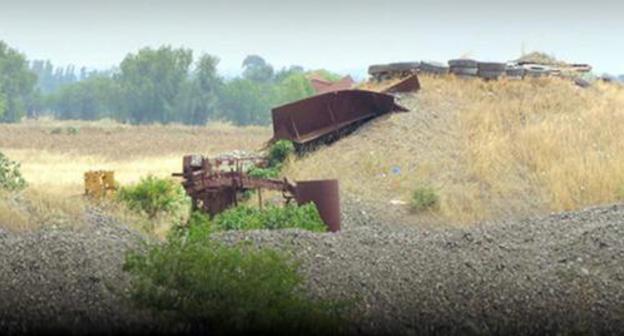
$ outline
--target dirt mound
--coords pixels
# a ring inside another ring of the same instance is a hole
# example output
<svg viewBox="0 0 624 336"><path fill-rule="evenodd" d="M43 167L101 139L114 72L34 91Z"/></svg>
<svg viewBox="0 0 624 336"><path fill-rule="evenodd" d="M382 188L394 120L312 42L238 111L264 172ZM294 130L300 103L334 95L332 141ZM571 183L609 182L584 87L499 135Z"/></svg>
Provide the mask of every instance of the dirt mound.
<svg viewBox="0 0 624 336"><path fill-rule="evenodd" d="M374 204L408 223L433 223L463 225L498 218L520 218L532 215L570 210L618 201L618 189L624 186L624 152L614 119L624 122L624 114L619 112L624 104L624 90L599 84L589 90L578 88L572 82L554 78L488 82L447 77L441 78L422 76L422 90L416 94L402 95L398 101L411 112L392 114L373 120L349 136L289 164L284 175L295 180L324 179L339 179L342 197ZM415 190L424 187L432 187L440 198L434 210L413 214L409 211L409 203Z"/></svg>

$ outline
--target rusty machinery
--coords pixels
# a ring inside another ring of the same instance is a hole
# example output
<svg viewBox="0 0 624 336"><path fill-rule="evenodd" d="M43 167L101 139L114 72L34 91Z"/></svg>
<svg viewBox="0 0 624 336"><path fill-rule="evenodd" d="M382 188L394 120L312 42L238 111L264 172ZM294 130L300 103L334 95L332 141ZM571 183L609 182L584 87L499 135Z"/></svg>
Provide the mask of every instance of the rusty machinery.
<svg viewBox="0 0 624 336"><path fill-rule="evenodd" d="M417 75L409 71L397 79L364 89L351 89L353 82L349 76L335 83L317 81L317 95L274 108L272 113L274 136L268 143L283 139L292 141L299 153L308 151L320 144L327 144L354 130L363 123L390 112L407 110L395 102L395 97L389 93L417 91L420 87ZM311 202L315 204L321 217L330 231L338 231L340 227L340 209L338 180L299 181L295 183L286 180L253 177L248 175L245 166L251 165L261 167L266 164L266 159L261 157L208 159L198 155L189 155L184 157L183 172L173 175L184 177L183 185L187 193L193 199L193 208L198 208L213 216L232 206L236 206L240 197L245 191L266 189L280 191L287 203L294 199L299 205ZM260 204L262 204L261 193L259 191Z"/></svg>
<svg viewBox="0 0 624 336"><path fill-rule="evenodd" d="M275 179L252 177L247 174L246 167L251 165L261 167L266 164L266 159L258 157L240 158L213 159L205 158L199 155L186 155L183 160L183 173L173 173L173 176L183 177L182 185L192 200L194 209L200 209L212 216L238 204L238 200L245 191L258 189L260 198L262 189L281 191L287 204L293 199L300 205L311 202L315 204L321 217L331 232L340 231L340 208L338 184L337 180L302 181L293 183L285 179Z"/></svg>

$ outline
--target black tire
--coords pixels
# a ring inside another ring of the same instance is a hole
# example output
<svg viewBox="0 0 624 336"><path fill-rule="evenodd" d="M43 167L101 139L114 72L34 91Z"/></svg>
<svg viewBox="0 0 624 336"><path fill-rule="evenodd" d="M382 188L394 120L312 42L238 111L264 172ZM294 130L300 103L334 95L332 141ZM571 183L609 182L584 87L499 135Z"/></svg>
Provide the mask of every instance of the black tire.
<svg viewBox="0 0 624 336"><path fill-rule="evenodd" d="M380 64L381 65L373 65L369 66L368 71L369 74L371 75L375 75L383 73L388 72L390 71L390 67L388 65L384 65Z"/></svg>
<svg viewBox="0 0 624 336"><path fill-rule="evenodd" d="M465 68L477 68L477 66L478 62L474 60L470 59L455 59L447 61L450 68L458 67Z"/></svg>
<svg viewBox="0 0 624 336"><path fill-rule="evenodd" d="M479 71L484 71L491 72L489 71L496 72L501 72L501 73L505 71L507 67L505 63L482 62L481 62L480 61L477 65Z"/></svg>
<svg viewBox="0 0 624 336"><path fill-rule="evenodd" d="M506 70L506 76L511 77L522 77L524 76L526 71L525 70L524 68L516 67L508 67Z"/></svg>
<svg viewBox="0 0 624 336"><path fill-rule="evenodd" d="M500 78L503 74L505 72L497 71L491 71L479 70L478 75L478 77L489 80L492 80Z"/></svg>
<svg viewBox="0 0 624 336"><path fill-rule="evenodd" d="M392 63L387 65L390 71L394 72L413 71L417 71L420 67L420 63L418 62L403 62L399 63Z"/></svg>
<svg viewBox="0 0 624 336"><path fill-rule="evenodd" d="M441 63L437 62L432 62L424 61L420 63L420 71L424 73L439 74L447 74L449 70L449 68L445 65Z"/></svg>
<svg viewBox="0 0 624 336"><path fill-rule="evenodd" d="M532 66L525 67L526 75L526 76L531 77L544 77L550 75L551 71L550 68L544 66L540 66L530 65Z"/></svg>
<svg viewBox="0 0 624 336"><path fill-rule="evenodd" d="M458 76L476 76L479 70L475 67L466 67L452 66L450 69L450 73L454 74Z"/></svg>
<svg viewBox="0 0 624 336"><path fill-rule="evenodd" d="M591 86L591 83L588 81L582 78L576 78L574 81L574 83L578 86L582 88L587 88Z"/></svg>

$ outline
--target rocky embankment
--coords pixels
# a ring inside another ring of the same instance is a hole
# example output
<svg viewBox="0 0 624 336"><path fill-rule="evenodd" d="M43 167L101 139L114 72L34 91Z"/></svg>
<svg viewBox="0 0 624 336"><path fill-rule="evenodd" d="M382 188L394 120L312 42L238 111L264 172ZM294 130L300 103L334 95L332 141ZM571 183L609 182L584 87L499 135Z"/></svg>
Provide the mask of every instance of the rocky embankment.
<svg viewBox="0 0 624 336"><path fill-rule="evenodd" d="M312 294L357 300L353 332L373 334L386 333L411 334L561 334L574 333L616 334L624 329L624 205L614 205L524 220L486 223L465 229L436 229L383 223L347 206L344 231L337 234L317 234L299 230L237 232L222 233L216 238L231 242L249 240L263 246L280 247L300 259ZM105 325L107 330L124 330L147 323L148 315L133 310L121 296L129 283L121 268L126 249L138 247L145 238L102 214L93 213L86 218L88 225L81 229L49 229L19 234L0 231L0 333L19 332L35 325L52 321L70 331L79 331Z"/></svg>

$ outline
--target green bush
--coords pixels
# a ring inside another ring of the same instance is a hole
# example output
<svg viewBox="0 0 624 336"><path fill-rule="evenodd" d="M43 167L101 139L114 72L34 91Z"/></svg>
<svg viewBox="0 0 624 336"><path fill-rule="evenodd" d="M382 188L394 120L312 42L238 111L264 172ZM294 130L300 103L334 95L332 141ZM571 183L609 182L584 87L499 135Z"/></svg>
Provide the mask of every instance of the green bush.
<svg viewBox="0 0 624 336"><path fill-rule="evenodd" d="M70 126L66 128L66 130L67 134L72 135L77 135L79 132L79 128L73 127L74 126Z"/></svg>
<svg viewBox="0 0 624 336"><path fill-rule="evenodd" d="M247 173L250 177L261 178L275 178L279 177L279 173L281 166L281 164L276 167L263 168L257 167L253 167L249 169Z"/></svg>
<svg viewBox="0 0 624 336"><path fill-rule="evenodd" d="M182 323L186 332L222 335L227 334L338 334L344 331L346 314L349 306L343 303L312 299L303 292L303 280L297 271L297 265L286 254L270 249L260 249L247 245L229 246L211 239L205 231L206 222L202 221L201 225L190 227L188 235L183 239L179 236L171 235L166 243L149 248L145 254L133 253L127 257L124 269L131 274L130 297L139 307L151 309L172 326Z"/></svg>
<svg viewBox="0 0 624 336"><path fill-rule="evenodd" d="M287 140L279 140L270 147L268 155L269 163L269 167L277 167L283 163L295 150L295 148L292 142Z"/></svg>
<svg viewBox="0 0 624 336"><path fill-rule="evenodd" d="M291 205L287 205L283 207L273 206L269 206L264 209L260 209L246 206L241 206L233 208L215 216L214 221L215 229L222 230L238 230L271 229L299 228L317 232L322 232L326 231L326 226L322 220L314 204L310 203L302 206Z"/></svg>
<svg viewBox="0 0 624 336"><path fill-rule="evenodd" d="M169 179L158 178L153 176L148 176L136 184L120 188L117 194L117 199L126 204L130 209L143 212L151 219L162 213L176 214L183 210L188 209L189 201L182 186L176 181Z"/></svg>
<svg viewBox="0 0 624 336"><path fill-rule="evenodd" d="M12 161L2 153L0 151L0 189L5 190L12 191L16 191L24 189L27 185L26 181L21 174L20 168L20 164L16 162Z"/></svg>
<svg viewBox="0 0 624 336"><path fill-rule="evenodd" d="M411 206L414 211L421 211L435 207L439 203L439 198L436 192L433 188L425 186L426 187L419 187L414 191L412 195Z"/></svg>

